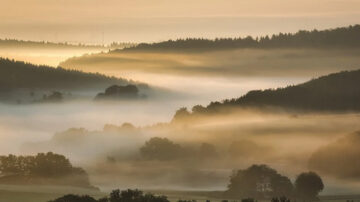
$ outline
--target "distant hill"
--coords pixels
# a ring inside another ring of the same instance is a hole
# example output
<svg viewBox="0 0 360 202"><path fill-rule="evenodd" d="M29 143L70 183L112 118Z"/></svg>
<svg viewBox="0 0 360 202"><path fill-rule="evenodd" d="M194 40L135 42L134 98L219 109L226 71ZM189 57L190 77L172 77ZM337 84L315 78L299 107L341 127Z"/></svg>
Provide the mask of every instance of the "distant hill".
<svg viewBox="0 0 360 202"><path fill-rule="evenodd" d="M60 90L66 90L89 89L93 88L100 89L116 84L122 85L131 83L135 83L125 79L110 77L96 73L86 73L81 71L64 69L60 67L54 68L49 66L35 65L23 62L0 58L0 89L5 90L28 89L37 89Z"/></svg>
<svg viewBox="0 0 360 202"><path fill-rule="evenodd" d="M206 108L199 105L193 107L192 114L198 114L217 113L223 110L232 109L235 107L274 107L278 108L311 111L360 111L360 70L354 71L345 71L324 76L298 85L275 89L259 90L250 91L245 95L239 98L210 103ZM191 114L183 108L177 111L176 117L183 117Z"/></svg>
<svg viewBox="0 0 360 202"><path fill-rule="evenodd" d="M181 51L188 50L210 50L225 49L248 48L327 48L331 47L342 48L360 48L360 25L355 25L353 26L323 30L320 31L316 30L308 31L302 30L295 33L280 33L276 35L253 38L249 36L244 38L219 38L214 40L199 38L193 38L172 40L156 43L142 43L132 47L125 48L123 51L146 51L177 50ZM114 51L120 51L119 49Z"/></svg>
<svg viewBox="0 0 360 202"><path fill-rule="evenodd" d="M25 48L46 48L67 49L71 48L72 49L88 49L88 48L101 50L116 49L121 49L125 47L130 47L136 45L133 43L120 43L114 42L109 45L103 46L105 45L94 45L84 44L78 43L80 44L74 44L65 42L63 43L59 43L43 41L32 41L13 39L0 39L0 48L12 48L16 47Z"/></svg>

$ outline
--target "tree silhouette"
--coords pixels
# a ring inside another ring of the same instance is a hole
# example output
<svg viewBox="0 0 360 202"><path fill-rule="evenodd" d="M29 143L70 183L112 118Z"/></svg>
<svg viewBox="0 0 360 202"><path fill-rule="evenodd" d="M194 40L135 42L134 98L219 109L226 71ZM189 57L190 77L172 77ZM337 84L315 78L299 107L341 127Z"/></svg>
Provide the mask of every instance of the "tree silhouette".
<svg viewBox="0 0 360 202"><path fill-rule="evenodd" d="M89 180L88 175L83 169L78 167L74 167L66 157L62 155L57 154L50 152L46 153L40 153L34 156L18 156L12 155L4 156L0 156L0 172L2 173L2 177L0 177L0 182L6 179L8 183L12 183L11 179L16 178L25 183L32 182L36 183L51 182L52 180L56 183L87 187L91 187Z"/></svg>
<svg viewBox="0 0 360 202"><path fill-rule="evenodd" d="M140 152L143 158L150 160L175 160L183 156L185 151L181 146L170 141L169 139L165 138L154 137L145 143L145 145L140 148Z"/></svg>
<svg viewBox="0 0 360 202"><path fill-rule="evenodd" d="M254 165L244 170L239 170L232 175L230 179L230 183L228 186L228 190L224 193L228 196L235 197L242 197L261 198L275 196L292 196L293 187L291 181L286 177L281 175L275 170L265 165Z"/></svg>
<svg viewBox="0 0 360 202"><path fill-rule="evenodd" d="M320 176L313 172L304 172L306 173L302 173L296 178L295 185L296 193L297 193L299 197L305 200L313 200L317 199L318 194L324 189L324 185L322 180Z"/></svg>
<svg viewBox="0 0 360 202"><path fill-rule="evenodd" d="M81 196L70 194L68 195L66 195L57 199L49 201L50 202L97 202L97 200L87 195Z"/></svg>
<svg viewBox="0 0 360 202"><path fill-rule="evenodd" d="M137 98L139 95L139 90L137 86L135 85L129 85L123 86L113 85L107 88L106 89L104 93L100 93L94 98L97 99L115 99L122 98L120 99L127 98Z"/></svg>
<svg viewBox="0 0 360 202"><path fill-rule="evenodd" d="M173 118L173 121L180 121L185 119L189 117L190 116L190 112L188 111L186 107L182 107L184 108L179 108L181 109L177 110Z"/></svg>

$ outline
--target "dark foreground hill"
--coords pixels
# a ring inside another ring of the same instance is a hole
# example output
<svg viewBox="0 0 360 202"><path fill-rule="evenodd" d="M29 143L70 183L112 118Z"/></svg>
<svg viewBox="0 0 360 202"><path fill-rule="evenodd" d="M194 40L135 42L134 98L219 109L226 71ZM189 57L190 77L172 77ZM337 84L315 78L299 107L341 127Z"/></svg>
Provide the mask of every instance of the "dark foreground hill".
<svg viewBox="0 0 360 202"><path fill-rule="evenodd" d="M360 48L360 25L355 25L353 26L343 27L339 28L322 30L313 30L311 31L301 30L295 33L280 33L276 35L253 38L250 36L243 38L219 38L214 40L198 38L193 38L172 40L156 43L142 43L138 45L124 49L124 51L150 51L173 50L179 51L190 50L211 50L245 48Z"/></svg>
<svg viewBox="0 0 360 202"><path fill-rule="evenodd" d="M309 81L305 83L293 86L289 86L284 88L261 90L257 90L251 91L241 97L223 101L221 102L212 102L207 107L197 106L193 107L192 112L194 114L216 113L239 107L253 107L257 108L272 107L295 110L306 111L360 111L360 70L354 71L345 71L324 76ZM175 116L180 117L184 116L188 113L184 108L179 110Z"/></svg>

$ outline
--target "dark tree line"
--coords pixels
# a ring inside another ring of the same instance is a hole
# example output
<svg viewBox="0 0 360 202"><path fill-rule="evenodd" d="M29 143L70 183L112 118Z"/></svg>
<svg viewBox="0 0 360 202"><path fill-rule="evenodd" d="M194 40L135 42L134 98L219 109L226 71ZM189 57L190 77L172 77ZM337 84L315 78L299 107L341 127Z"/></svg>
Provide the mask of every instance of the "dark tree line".
<svg viewBox="0 0 360 202"><path fill-rule="evenodd" d="M104 93L98 93L96 97L95 96L95 100L114 99L134 99L139 97L139 90L137 86L135 85L125 85L123 86L113 85L107 88L106 88Z"/></svg>
<svg viewBox="0 0 360 202"><path fill-rule="evenodd" d="M17 46L33 48L101 48L104 46L96 45L87 45L79 43L80 44L73 44L65 42L62 43L58 43L46 41L30 41L26 40L10 39L0 39L0 43L1 47L6 47Z"/></svg>
<svg viewBox="0 0 360 202"><path fill-rule="evenodd" d="M225 197L236 198L243 198L241 202L255 202L255 198L259 199L272 198L271 202L290 202L290 199L300 199L304 201L310 201L317 200L318 194L323 190L324 186L321 178L316 173L310 172L301 173L296 179L294 185L291 182L289 178L280 174L275 170L265 165L254 165L246 169L238 171L231 176L230 182L228 189L225 193ZM149 193L145 194L141 191L136 189L134 190L129 189L124 191L114 190L109 194L109 196L97 199L87 195L82 196L70 194L48 202L169 202L166 196L157 196ZM178 202L197 202L194 200L178 200ZM227 200L223 200L223 202L227 202ZM207 202L211 202L208 199Z"/></svg>
<svg viewBox="0 0 360 202"><path fill-rule="evenodd" d="M164 196L158 196L148 193L145 194L141 191L136 189L134 190L129 189L122 191L118 190L114 190L110 193L108 197L101 198L97 200L90 196L86 195L82 196L70 194L48 202L169 202L169 200Z"/></svg>
<svg viewBox="0 0 360 202"><path fill-rule="evenodd" d="M224 100L221 102L211 102L208 106L204 107L199 105L193 107L191 113L185 108L180 109L175 113L173 121L180 120L185 120L193 115L199 115L226 112L234 107L253 107L257 108L268 107L273 107L306 111L360 111L360 70L355 71L345 71L328 75L309 81L305 83L293 86L289 86L284 88L261 90L254 90L249 92L242 97Z"/></svg>
<svg viewBox="0 0 360 202"><path fill-rule="evenodd" d="M140 149L140 154L143 159L148 160L153 160L168 161L181 159L186 158L197 158L202 159L213 158L219 156L214 145L207 143L203 143L196 149L183 146L179 144L173 142L166 138L153 137L144 144Z"/></svg>
<svg viewBox="0 0 360 202"><path fill-rule="evenodd" d="M239 48L327 48L331 47L338 48L356 48L360 47L360 25L356 25L352 26L318 31L318 30L307 31L303 30L293 34L289 33L280 33L276 35L260 37L254 38L250 36L243 38L218 38L214 40L199 38L191 38L174 40L170 40L162 42L149 44L147 43L143 43L129 48L125 48L126 51L137 50L153 51L154 50L181 50L179 51L188 50L230 49Z"/></svg>
<svg viewBox="0 0 360 202"><path fill-rule="evenodd" d="M57 154L50 152L46 153L39 153L34 156L16 156L11 154L7 156L0 156L0 174L1 172L0 182L12 183L12 181L22 183L22 180L25 184L30 181L37 182L37 179L49 180L49 182L53 180L58 180L63 182L61 183L69 183L69 185L74 185L87 187L91 187L89 180L88 175L85 170L79 167L74 167L69 160L65 156Z"/></svg>
<svg viewBox="0 0 360 202"><path fill-rule="evenodd" d="M278 197L292 198L296 198L308 201L317 200L318 198L318 194L324 189L324 185L320 176L313 172L304 172L297 176L294 185L289 178L280 174L275 170L265 165L253 165L248 168L243 170L239 170L230 177L230 182L228 186L228 190L225 192L225 196L239 198L249 197L252 198L276 198L281 201Z"/></svg>
<svg viewBox="0 0 360 202"><path fill-rule="evenodd" d="M12 47L17 48L19 47L24 48L45 48L60 49L58 48L64 49L68 48L77 49L91 48L98 49L103 49L107 48L114 49L119 48L130 47L136 45L136 44L128 42L114 42L107 46L101 45L94 45L84 44L80 43L76 44L64 42L58 43L46 41L30 41L26 40L10 39L0 39L0 46L3 48L7 48Z"/></svg>
<svg viewBox="0 0 360 202"><path fill-rule="evenodd" d="M0 90L29 89L49 89L53 90L60 89L76 89L96 87L101 88L114 84L127 84L130 82L124 79L102 75L98 73L87 73L75 70L68 70L60 67L56 68L43 65L35 65L23 62L0 58Z"/></svg>

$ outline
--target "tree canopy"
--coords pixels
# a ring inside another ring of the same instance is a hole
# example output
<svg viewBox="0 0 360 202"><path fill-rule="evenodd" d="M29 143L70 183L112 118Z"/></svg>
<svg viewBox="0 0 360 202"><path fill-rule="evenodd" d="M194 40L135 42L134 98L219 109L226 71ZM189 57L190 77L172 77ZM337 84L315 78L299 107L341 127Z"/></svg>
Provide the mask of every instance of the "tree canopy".
<svg viewBox="0 0 360 202"><path fill-rule="evenodd" d="M295 184L295 188L298 195L298 197L302 198L306 200L312 200L317 199L318 194L324 189L324 185L322 180L320 176L313 172L304 172L299 175L296 179Z"/></svg>
<svg viewBox="0 0 360 202"><path fill-rule="evenodd" d="M174 160L184 155L184 149L178 144L174 143L168 139L166 138L165 138L156 137L152 138L148 141L140 148L140 152L143 158L150 160Z"/></svg>
<svg viewBox="0 0 360 202"><path fill-rule="evenodd" d="M113 85L105 89L107 90L103 93L100 93L94 98L98 100L101 99L125 99L138 98L139 94L139 90L137 86L135 85L129 85L121 86L117 85Z"/></svg>
<svg viewBox="0 0 360 202"><path fill-rule="evenodd" d="M59 180L63 183L71 185L82 186L87 187L91 187L88 177L87 173L82 168L78 167L74 167L69 160L65 156L57 154L50 152L46 153L39 153L34 156L16 156L11 154L7 156L0 156L0 171L2 175L0 178L0 182L11 183L15 181L22 183L32 182L37 183L37 179L44 179L44 181Z"/></svg>
<svg viewBox="0 0 360 202"><path fill-rule="evenodd" d="M293 193L293 186L289 178L280 174L275 170L271 168L266 165L255 165L243 170L239 170L233 174L230 178L230 183L226 192L226 195L232 197L246 197L259 198L279 196L291 196Z"/></svg>

